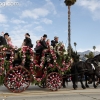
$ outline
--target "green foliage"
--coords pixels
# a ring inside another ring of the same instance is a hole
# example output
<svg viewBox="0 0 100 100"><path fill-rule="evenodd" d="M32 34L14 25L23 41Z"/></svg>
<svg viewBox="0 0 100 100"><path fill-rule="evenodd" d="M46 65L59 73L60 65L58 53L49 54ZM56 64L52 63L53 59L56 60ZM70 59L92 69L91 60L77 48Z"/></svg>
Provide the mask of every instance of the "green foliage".
<svg viewBox="0 0 100 100"><path fill-rule="evenodd" d="M87 56L85 53L85 57L89 59L89 58L93 58L94 56L93 52L89 52L89 54Z"/></svg>
<svg viewBox="0 0 100 100"><path fill-rule="evenodd" d="M73 58L74 62L78 62L79 60L80 55L78 55L78 53L72 50L74 49L71 49L71 50L71 57Z"/></svg>
<svg viewBox="0 0 100 100"><path fill-rule="evenodd" d="M8 71L9 69L10 64L9 61L5 60L4 63L4 70Z"/></svg>
<svg viewBox="0 0 100 100"><path fill-rule="evenodd" d="M4 74L0 76L0 86L3 85L4 81Z"/></svg>
<svg viewBox="0 0 100 100"><path fill-rule="evenodd" d="M67 5L65 6L70 6L74 4L75 4L76 0L66 0L63 2Z"/></svg>
<svg viewBox="0 0 100 100"><path fill-rule="evenodd" d="M94 51L96 48L96 46L93 46Z"/></svg>

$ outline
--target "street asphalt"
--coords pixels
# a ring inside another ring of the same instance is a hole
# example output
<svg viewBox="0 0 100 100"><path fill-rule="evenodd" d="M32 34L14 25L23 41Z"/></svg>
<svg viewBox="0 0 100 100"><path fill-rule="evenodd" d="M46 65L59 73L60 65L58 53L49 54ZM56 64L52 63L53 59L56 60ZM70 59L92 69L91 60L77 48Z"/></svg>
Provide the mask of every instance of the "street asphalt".
<svg viewBox="0 0 100 100"><path fill-rule="evenodd" d="M78 86L79 86L77 90L73 90L72 85L72 84L73 83L69 82L67 87L66 88L62 88L57 91L51 91L46 88L44 89L34 85L32 87L32 85L25 91L21 93L12 93L8 90L7 89L6 87L2 86L0 86L0 100L100 100L100 86L97 87L99 88L94 89L92 85L90 85L90 88L86 89L82 89L79 83L78 82Z"/></svg>

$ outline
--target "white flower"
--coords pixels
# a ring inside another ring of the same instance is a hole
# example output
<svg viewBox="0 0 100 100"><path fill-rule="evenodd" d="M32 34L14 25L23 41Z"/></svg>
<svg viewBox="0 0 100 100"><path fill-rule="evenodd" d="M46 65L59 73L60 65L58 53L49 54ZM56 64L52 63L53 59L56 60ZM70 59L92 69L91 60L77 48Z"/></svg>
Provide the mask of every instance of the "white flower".
<svg viewBox="0 0 100 100"><path fill-rule="evenodd" d="M53 49L53 46L50 46L50 49Z"/></svg>
<svg viewBox="0 0 100 100"><path fill-rule="evenodd" d="M69 53L66 51L65 50L64 55Z"/></svg>

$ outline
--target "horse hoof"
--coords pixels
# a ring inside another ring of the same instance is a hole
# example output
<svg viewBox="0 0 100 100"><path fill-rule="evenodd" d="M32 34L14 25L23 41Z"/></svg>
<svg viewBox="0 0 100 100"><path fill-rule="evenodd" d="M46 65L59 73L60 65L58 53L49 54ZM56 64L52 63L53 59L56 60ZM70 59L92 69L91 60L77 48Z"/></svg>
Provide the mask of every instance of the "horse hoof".
<svg viewBox="0 0 100 100"><path fill-rule="evenodd" d="M84 89L86 89L86 87L84 86L81 87Z"/></svg>
<svg viewBox="0 0 100 100"><path fill-rule="evenodd" d="M94 84L94 88L97 88L96 84L95 86Z"/></svg>
<svg viewBox="0 0 100 100"><path fill-rule="evenodd" d="M76 89L78 88L76 84L74 87L73 85L74 90L78 90Z"/></svg>
<svg viewBox="0 0 100 100"><path fill-rule="evenodd" d="M63 88L66 88L66 86L63 86Z"/></svg>
<svg viewBox="0 0 100 100"><path fill-rule="evenodd" d="M87 86L86 84L86 88L89 88L88 84Z"/></svg>
<svg viewBox="0 0 100 100"><path fill-rule="evenodd" d="M74 88L74 90L77 90L77 88Z"/></svg>

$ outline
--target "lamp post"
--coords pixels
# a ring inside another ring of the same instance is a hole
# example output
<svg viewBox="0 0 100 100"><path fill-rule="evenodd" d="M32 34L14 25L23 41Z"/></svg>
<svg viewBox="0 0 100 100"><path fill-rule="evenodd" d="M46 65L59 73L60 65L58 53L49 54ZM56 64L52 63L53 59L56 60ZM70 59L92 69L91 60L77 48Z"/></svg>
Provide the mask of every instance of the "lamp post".
<svg viewBox="0 0 100 100"><path fill-rule="evenodd" d="M70 17L71 11L70 13L70 8L74 3L75 5L76 0L66 0L63 2L67 5L65 6L68 6L68 52L70 57L71 55L71 40L70 36L71 36L70 23Z"/></svg>

